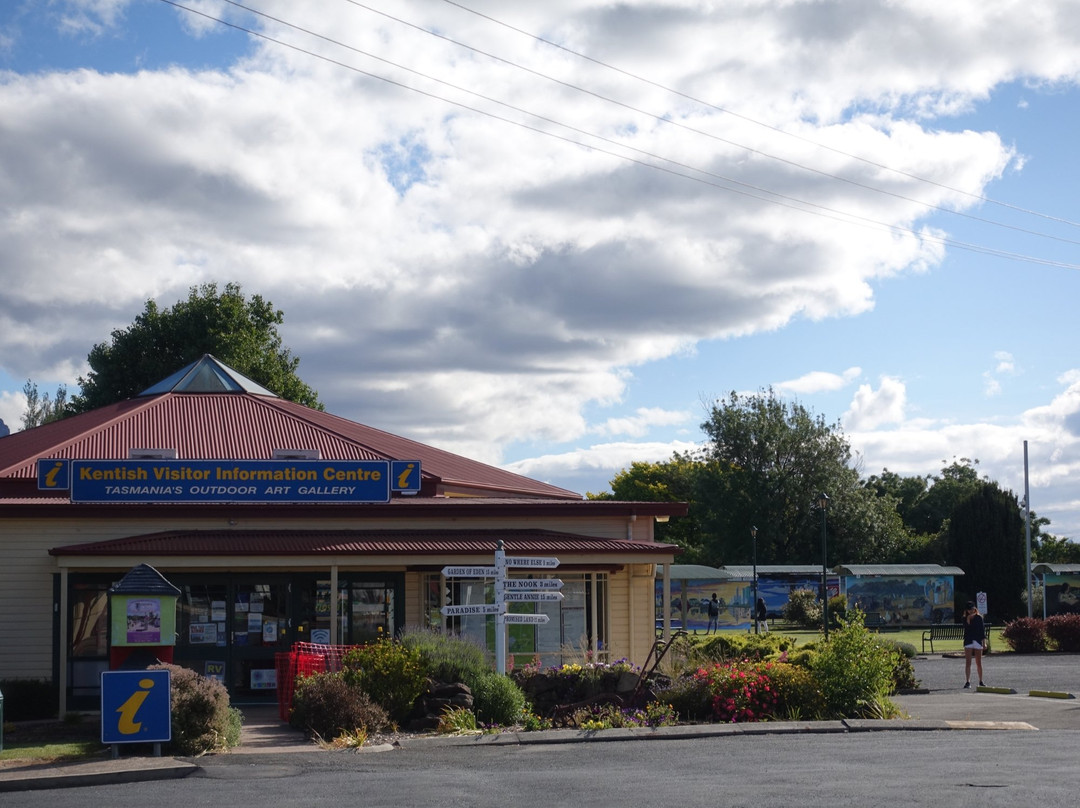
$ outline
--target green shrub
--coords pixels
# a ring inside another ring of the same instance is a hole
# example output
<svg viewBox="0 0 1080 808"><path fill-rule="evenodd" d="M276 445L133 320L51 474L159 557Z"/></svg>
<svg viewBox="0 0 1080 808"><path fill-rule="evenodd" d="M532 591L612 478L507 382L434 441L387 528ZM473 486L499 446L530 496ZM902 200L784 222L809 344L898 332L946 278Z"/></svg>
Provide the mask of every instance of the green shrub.
<svg viewBox="0 0 1080 808"><path fill-rule="evenodd" d="M898 650L893 657L894 662L891 675L892 681L892 688L890 694L905 690L912 690L918 687L920 683L915 676L914 667L910 657Z"/></svg>
<svg viewBox="0 0 1080 808"><path fill-rule="evenodd" d="M473 695L473 711L481 722L502 726L510 726L518 723L526 704L525 695L515 682L507 676L487 670L484 674L476 676L472 683L468 683Z"/></svg>
<svg viewBox="0 0 1080 808"><path fill-rule="evenodd" d="M822 643L811 663L811 670L820 687L825 700L826 714L838 717L861 717L872 711L881 700L886 700L893 689L893 670L898 651L881 642L863 625L863 613L855 607L837 629L831 632L828 641Z"/></svg>
<svg viewBox="0 0 1080 808"><path fill-rule="evenodd" d="M816 593L812 590L795 590L790 593L789 600L783 611L784 619L797 625L807 628L816 628L822 625L822 607Z"/></svg>
<svg viewBox="0 0 1080 808"><path fill-rule="evenodd" d="M299 678L294 691L290 725L307 733L330 742L343 733L354 732L359 729L369 733L385 729L389 724L389 718L385 710L370 699L368 695L359 688L348 685L342 673L319 673Z"/></svg>
<svg viewBox="0 0 1080 808"><path fill-rule="evenodd" d="M830 626L838 626L846 619L848 608L847 598L843 595L839 594L829 598L828 607Z"/></svg>
<svg viewBox="0 0 1080 808"><path fill-rule="evenodd" d="M824 697L815 678L806 667L788 663L773 663L767 673L777 698L772 717L787 720L816 720L822 715L825 709Z"/></svg>
<svg viewBox="0 0 1080 808"><path fill-rule="evenodd" d="M705 681L696 677L696 672L690 672L673 679L670 685L656 692L656 700L668 703L678 715L680 720L690 722L707 720L711 713L711 695Z"/></svg>
<svg viewBox="0 0 1080 808"><path fill-rule="evenodd" d="M371 644L350 650L343 656L343 669L344 679L347 684L360 689L385 710L393 721L401 722L408 716L416 700L424 691L426 684L426 674L421 664L419 651L390 639L383 639Z"/></svg>
<svg viewBox="0 0 1080 808"><path fill-rule="evenodd" d="M1048 638L1057 650L1065 652L1073 652L1080 651L1080 614L1062 614L1048 617L1045 622L1045 631Z"/></svg>
<svg viewBox="0 0 1080 808"><path fill-rule="evenodd" d="M748 659L761 660L776 659L782 654L793 649L796 643L795 639L775 632L768 632L761 634L722 633L711 637L699 646L701 654L707 661L719 661Z"/></svg>
<svg viewBox="0 0 1080 808"><path fill-rule="evenodd" d="M216 679L203 676L190 669L170 664L155 664L148 670L169 670L171 686L171 717L172 739L166 746L172 752L187 756L198 756L209 752L231 748L239 744L243 717L239 711L231 707L228 693L224 685Z"/></svg>
<svg viewBox="0 0 1080 808"><path fill-rule="evenodd" d="M786 653L781 660L794 666L810 669L812 666L813 660L817 653L816 646L811 648L809 643L794 651Z"/></svg>
<svg viewBox="0 0 1080 808"><path fill-rule="evenodd" d="M463 682L471 686L471 680L478 676L492 671L494 664L490 654L484 647L468 639L436 631L421 628L405 631L399 640L403 646L418 653L423 670L427 676L437 681L446 683Z"/></svg>
<svg viewBox="0 0 1080 808"><path fill-rule="evenodd" d="M917 648L911 643L888 639L879 636L879 640L883 643L888 643L903 655L909 659L914 658L917 654Z"/></svg>
<svg viewBox="0 0 1080 808"><path fill-rule="evenodd" d="M1045 622L1041 619L1022 617L1007 623L1002 631L1002 636L1013 651L1019 653L1030 653L1046 651L1048 647Z"/></svg>
<svg viewBox="0 0 1080 808"><path fill-rule="evenodd" d="M441 734L453 734L473 732L477 731L477 717L472 711L464 707L446 707L439 718L439 723L436 731Z"/></svg>
<svg viewBox="0 0 1080 808"><path fill-rule="evenodd" d="M0 680L0 692L4 697L4 721L17 721L38 720L56 718L59 698L58 689L52 682L44 680L15 678Z"/></svg>

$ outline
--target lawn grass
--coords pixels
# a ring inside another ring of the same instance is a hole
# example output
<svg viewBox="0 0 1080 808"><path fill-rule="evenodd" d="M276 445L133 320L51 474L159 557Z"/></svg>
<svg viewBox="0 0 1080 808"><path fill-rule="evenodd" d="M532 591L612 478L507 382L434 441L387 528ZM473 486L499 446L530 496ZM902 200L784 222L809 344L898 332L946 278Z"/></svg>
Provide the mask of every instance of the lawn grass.
<svg viewBox="0 0 1080 808"><path fill-rule="evenodd" d="M29 741L24 744L18 743L10 743L5 735L3 750L0 754L0 763L12 761L20 761L44 763L79 759L96 756L102 752L104 746L98 741L41 742Z"/></svg>
<svg viewBox="0 0 1080 808"><path fill-rule="evenodd" d="M926 627L913 627L877 632L882 639L908 644L914 647L917 654L923 654L922 637ZM778 621L770 622L771 632L794 638L797 646L807 643L820 641L822 636L820 631L801 628ZM950 640L946 641L935 641L934 654L963 652L963 644L961 640ZM1002 638L1000 629L992 629L991 634L991 648L993 653L1010 652L1009 646ZM688 635L695 643L704 643L709 639L709 635L698 633ZM723 631L722 633L745 634L745 629Z"/></svg>
<svg viewBox="0 0 1080 808"><path fill-rule="evenodd" d="M0 754L0 765L14 761L43 763L92 757L103 752L107 747L101 743L100 722L96 717L83 717L78 720L55 720L16 722L5 722L3 729L3 750Z"/></svg>

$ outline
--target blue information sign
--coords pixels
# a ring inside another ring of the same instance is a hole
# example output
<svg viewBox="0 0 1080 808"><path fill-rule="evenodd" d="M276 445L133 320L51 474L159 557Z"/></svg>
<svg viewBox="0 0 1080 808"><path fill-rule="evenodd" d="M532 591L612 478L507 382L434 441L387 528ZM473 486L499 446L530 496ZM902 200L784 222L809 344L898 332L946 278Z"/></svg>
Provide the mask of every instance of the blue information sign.
<svg viewBox="0 0 1080 808"><path fill-rule="evenodd" d="M245 503L383 503L389 501L391 491L418 491L420 484L420 461L393 461L393 473L390 461L222 460L74 460L69 464L70 501L84 503L193 503L200 502ZM53 461L41 460L38 467L39 481L46 478Z"/></svg>
<svg viewBox="0 0 1080 808"><path fill-rule="evenodd" d="M43 458L38 460L37 468L38 478L38 490L53 490L62 491L70 488L70 459L54 458L47 459Z"/></svg>
<svg viewBox="0 0 1080 808"><path fill-rule="evenodd" d="M106 671L101 673L101 739L103 744L132 743L160 743L171 741L171 724L170 675L168 670L137 670L133 671Z"/></svg>
<svg viewBox="0 0 1080 808"><path fill-rule="evenodd" d="M420 461L391 461L391 490L401 492L419 492L421 485Z"/></svg>

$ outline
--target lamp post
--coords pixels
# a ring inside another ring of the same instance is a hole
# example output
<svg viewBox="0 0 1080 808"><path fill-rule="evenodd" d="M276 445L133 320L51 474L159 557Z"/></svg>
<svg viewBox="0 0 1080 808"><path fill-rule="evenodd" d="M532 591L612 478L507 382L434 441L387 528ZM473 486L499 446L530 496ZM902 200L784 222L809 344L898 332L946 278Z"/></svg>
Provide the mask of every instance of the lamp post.
<svg viewBox="0 0 1080 808"><path fill-rule="evenodd" d="M822 588L823 628L825 640L828 640L829 627L828 604L827 573L827 549L826 512L830 497L823 492L818 495L816 502L821 514L822 552Z"/></svg>
<svg viewBox="0 0 1080 808"><path fill-rule="evenodd" d="M757 604L758 600L757 568L757 560L756 543L757 529L754 525L750 530L752 538L752 562L753 566L752 579L752 585L753 595L751 608L754 616L754 633L759 634L759 628Z"/></svg>

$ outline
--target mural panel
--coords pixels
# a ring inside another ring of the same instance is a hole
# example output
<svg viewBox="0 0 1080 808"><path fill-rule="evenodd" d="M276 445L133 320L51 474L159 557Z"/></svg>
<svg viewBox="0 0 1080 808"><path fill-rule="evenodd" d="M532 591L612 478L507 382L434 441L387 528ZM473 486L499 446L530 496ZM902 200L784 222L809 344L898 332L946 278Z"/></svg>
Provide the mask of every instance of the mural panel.
<svg viewBox="0 0 1080 808"><path fill-rule="evenodd" d="M886 576L870 578L845 576L845 591L849 608L857 606L867 615L877 614L883 624L908 625L921 625L954 622L954 585L952 576Z"/></svg>

